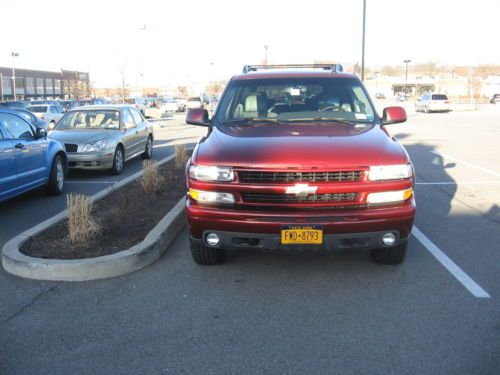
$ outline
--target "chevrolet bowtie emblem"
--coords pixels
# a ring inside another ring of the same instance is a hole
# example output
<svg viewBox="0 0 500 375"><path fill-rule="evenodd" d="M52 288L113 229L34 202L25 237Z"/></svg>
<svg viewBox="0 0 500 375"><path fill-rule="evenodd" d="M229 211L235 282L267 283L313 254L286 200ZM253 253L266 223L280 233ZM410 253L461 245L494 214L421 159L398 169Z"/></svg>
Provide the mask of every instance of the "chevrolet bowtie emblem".
<svg viewBox="0 0 500 375"><path fill-rule="evenodd" d="M286 194L293 194L298 197L305 197L311 194L317 193L316 192L318 187L316 186L310 186L307 184L295 184L294 186L290 186L286 188Z"/></svg>

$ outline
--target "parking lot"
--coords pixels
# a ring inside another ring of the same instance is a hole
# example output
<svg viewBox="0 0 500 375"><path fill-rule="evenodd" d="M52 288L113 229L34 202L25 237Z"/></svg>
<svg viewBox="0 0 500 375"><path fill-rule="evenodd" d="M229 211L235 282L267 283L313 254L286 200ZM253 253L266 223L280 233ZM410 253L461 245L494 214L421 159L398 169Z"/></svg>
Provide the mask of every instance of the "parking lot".
<svg viewBox="0 0 500 375"><path fill-rule="evenodd" d="M184 229L162 258L150 267L129 275L113 279L81 283L43 282L19 279L0 270L0 373L32 374L163 373L267 373L328 374L332 373L407 374L500 374L500 174L498 145L500 141L500 109L493 106L477 112L411 113L408 122L388 127L389 131L404 144L415 166L417 177L416 193L417 217L405 262L399 266L377 266L366 252L345 252L328 255L277 255L258 253L232 253L223 266L201 267L193 263L189 250L188 231ZM0 205L0 244L64 209L65 196L48 198L42 192L34 191ZM175 143L194 144L207 130L185 125L183 115L177 116L155 124L154 159L161 159L173 153ZM141 169L141 159L136 159L126 165L125 173L118 177L102 173L70 173L65 191L92 194Z"/></svg>

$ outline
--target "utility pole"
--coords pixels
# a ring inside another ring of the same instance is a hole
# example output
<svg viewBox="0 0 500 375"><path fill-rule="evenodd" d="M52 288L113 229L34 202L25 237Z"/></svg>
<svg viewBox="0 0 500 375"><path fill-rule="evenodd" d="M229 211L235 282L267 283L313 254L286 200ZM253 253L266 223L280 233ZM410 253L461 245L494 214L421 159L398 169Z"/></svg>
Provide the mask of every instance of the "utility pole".
<svg viewBox="0 0 500 375"><path fill-rule="evenodd" d="M362 37L362 53L361 72L361 80L364 81L365 61L365 36L366 16L366 0L363 0L363 18Z"/></svg>
<svg viewBox="0 0 500 375"><path fill-rule="evenodd" d="M135 91L136 91L135 95L136 97L138 96L139 76L139 56L138 58L139 50L139 44L140 38L138 33L137 36L137 42L135 48L136 66L135 85ZM137 30L140 31L146 31L148 26L144 25Z"/></svg>
<svg viewBox="0 0 500 375"><path fill-rule="evenodd" d="M407 100L407 96L408 92L407 88L408 84L408 64L412 61L408 59L403 61L406 65L405 72L405 98L404 96L405 101Z"/></svg>
<svg viewBox="0 0 500 375"><path fill-rule="evenodd" d="M266 65L267 67L268 63L268 51L269 45L264 45L265 53L264 65Z"/></svg>
<svg viewBox="0 0 500 375"><path fill-rule="evenodd" d="M11 52L11 55L13 59L12 75L13 87L13 97L15 102L17 100L16 91L16 86L15 67L15 58L19 56L19 53L15 52Z"/></svg>

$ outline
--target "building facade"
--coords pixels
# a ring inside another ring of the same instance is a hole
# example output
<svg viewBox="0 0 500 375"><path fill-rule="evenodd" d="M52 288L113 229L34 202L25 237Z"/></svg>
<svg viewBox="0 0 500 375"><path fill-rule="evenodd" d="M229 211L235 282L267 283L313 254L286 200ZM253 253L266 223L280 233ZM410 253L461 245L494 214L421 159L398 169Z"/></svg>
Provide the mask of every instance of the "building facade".
<svg viewBox="0 0 500 375"><path fill-rule="evenodd" d="M15 86L15 97L19 100L60 98L65 99L87 97L90 95L90 81L88 72L71 71L63 69L59 72L22 69L15 69L15 85L14 85L13 72L12 68L6 67L0 67L0 92L1 100L14 100L14 88Z"/></svg>

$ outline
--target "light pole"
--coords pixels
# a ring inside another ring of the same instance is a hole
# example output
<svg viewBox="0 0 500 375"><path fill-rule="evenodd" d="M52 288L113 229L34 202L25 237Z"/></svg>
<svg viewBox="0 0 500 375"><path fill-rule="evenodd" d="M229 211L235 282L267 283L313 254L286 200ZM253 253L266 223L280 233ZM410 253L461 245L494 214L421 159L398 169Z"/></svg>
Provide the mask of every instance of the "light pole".
<svg viewBox="0 0 500 375"><path fill-rule="evenodd" d="M264 45L265 53L264 65L268 65L268 51L269 45Z"/></svg>
<svg viewBox="0 0 500 375"><path fill-rule="evenodd" d="M4 101L4 97L3 80L3 75L4 74L0 73L0 82L1 98L2 103Z"/></svg>
<svg viewBox="0 0 500 375"><path fill-rule="evenodd" d="M362 37L362 53L361 72L361 80L364 81L365 60L365 35L366 15L366 0L363 0L363 18Z"/></svg>
<svg viewBox="0 0 500 375"><path fill-rule="evenodd" d="M376 91L378 94L378 84L379 72L377 72L379 71L375 72L376 82Z"/></svg>
<svg viewBox="0 0 500 375"><path fill-rule="evenodd" d="M19 56L19 53L15 52L11 52L11 55L13 59L12 75L13 87L13 97L15 102L17 100L16 91L16 86L15 67L15 58Z"/></svg>
<svg viewBox="0 0 500 375"><path fill-rule="evenodd" d="M135 48L136 65L135 90L136 91L135 95L138 96L138 85L139 77L138 79L139 73L139 59L138 54L139 54L138 50L139 48L139 44L140 38L138 33L137 35L137 42ZM137 30L140 31L146 31L148 26L144 25Z"/></svg>
<svg viewBox="0 0 500 375"><path fill-rule="evenodd" d="M404 96L405 102L407 99L407 90L408 72L408 64L412 61L408 59L403 61L406 65L405 72L405 98Z"/></svg>

